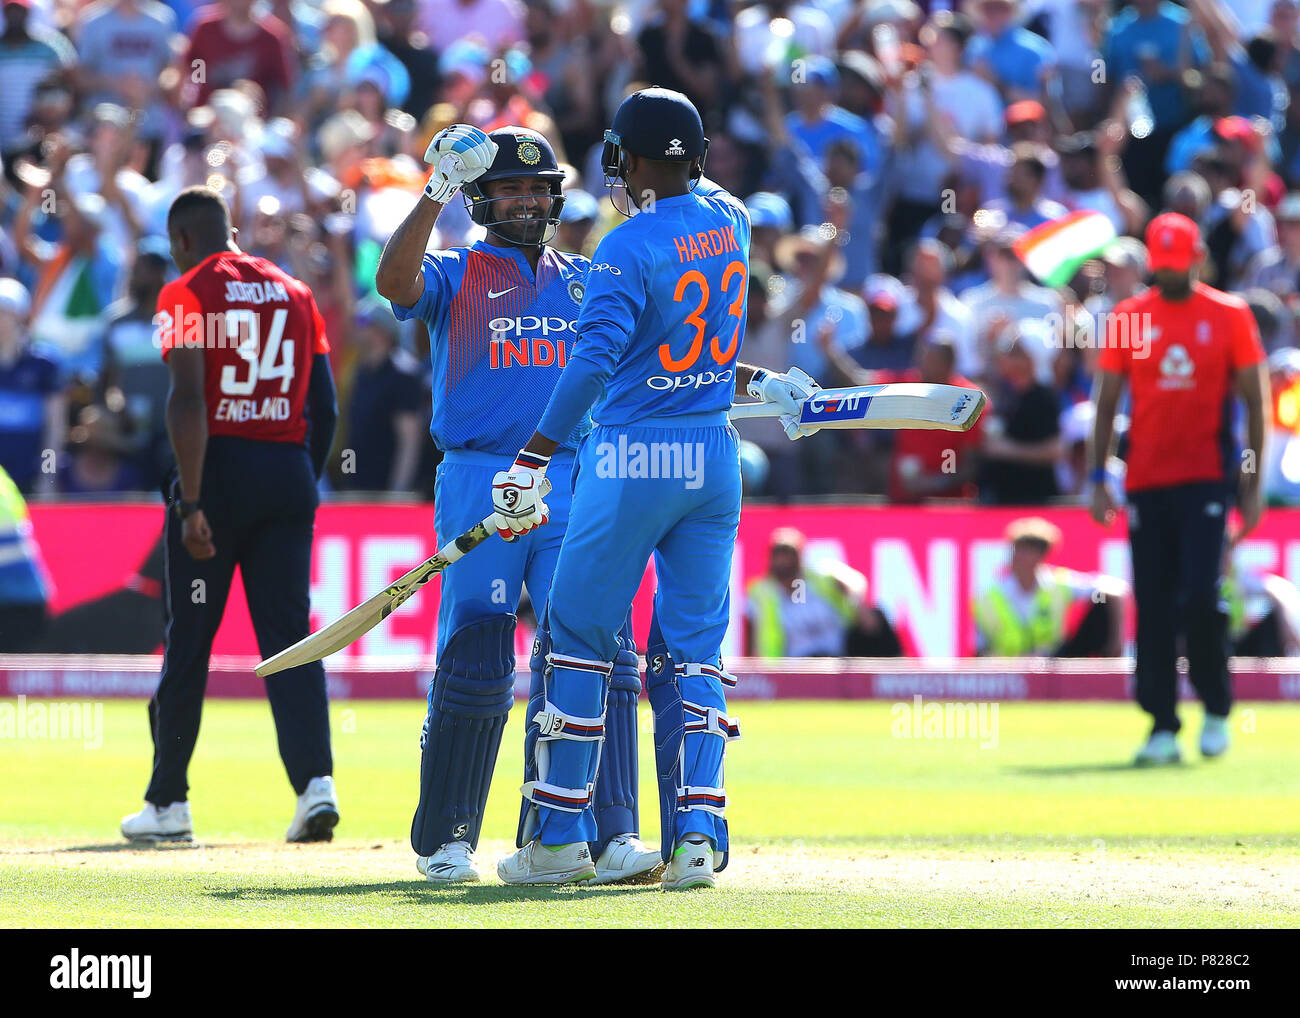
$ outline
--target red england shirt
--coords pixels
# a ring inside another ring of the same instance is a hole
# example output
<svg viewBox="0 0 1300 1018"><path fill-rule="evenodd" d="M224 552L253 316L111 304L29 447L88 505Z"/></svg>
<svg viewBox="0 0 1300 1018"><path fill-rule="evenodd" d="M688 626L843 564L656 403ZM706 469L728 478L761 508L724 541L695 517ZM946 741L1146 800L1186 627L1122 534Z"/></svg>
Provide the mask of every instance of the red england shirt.
<svg viewBox="0 0 1300 1018"><path fill-rule="evenodd" d="M1232 481L1237 465L1233 456L1232 411L1236 373L1265 359L1256 324L1245 301L1197 282L1189 299L1167 302L1155 286L1118 304L1108 316L1100 333L1099 369L1124 375L1132 394L1126 488L1131 491L1210 481Z"/></svg>
<svg viewBox="0 0 1300 1018"><path fill-rule="evenodd" d="M268 260L226 250L209 256L192 270L164 286L159 296L157 322L164 360L172 348L202 348L205 356L205 391L210 435L236 436L264 441L304 443L308 426L304 414L314 354L330 351L323 320L309 288Z"/></svg>

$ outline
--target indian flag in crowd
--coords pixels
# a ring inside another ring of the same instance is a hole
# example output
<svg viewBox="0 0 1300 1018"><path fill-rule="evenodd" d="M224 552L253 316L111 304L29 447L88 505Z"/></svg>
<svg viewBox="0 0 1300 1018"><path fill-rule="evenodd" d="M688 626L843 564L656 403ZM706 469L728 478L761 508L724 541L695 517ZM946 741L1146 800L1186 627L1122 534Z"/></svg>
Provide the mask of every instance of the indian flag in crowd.
<svg viewBox="0 0 1300 1018"><path fill-rule="evenodd" d="M1114 225L1106 215L1097 211L1079 210L1044 223L1022 235L1014 245L1015 252L1033 275L1045 285L1055 287L1067 284L1085 261L1098 255L1117 235Z"/></svg>

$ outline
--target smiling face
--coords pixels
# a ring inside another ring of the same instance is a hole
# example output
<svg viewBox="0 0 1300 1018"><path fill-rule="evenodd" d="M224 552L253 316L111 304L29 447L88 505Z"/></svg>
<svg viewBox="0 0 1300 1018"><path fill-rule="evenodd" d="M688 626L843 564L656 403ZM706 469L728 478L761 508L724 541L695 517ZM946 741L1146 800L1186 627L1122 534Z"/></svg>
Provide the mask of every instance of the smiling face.
<svg viewBox="0 0 1300 1018"><path fill-rule="evenodd" d="M539 177L511 177L488 182L482 189L490 202L487 218L497 236L517 246L532 247L541 244L549 226L548 219L553 199L549 180Z"/></svg>

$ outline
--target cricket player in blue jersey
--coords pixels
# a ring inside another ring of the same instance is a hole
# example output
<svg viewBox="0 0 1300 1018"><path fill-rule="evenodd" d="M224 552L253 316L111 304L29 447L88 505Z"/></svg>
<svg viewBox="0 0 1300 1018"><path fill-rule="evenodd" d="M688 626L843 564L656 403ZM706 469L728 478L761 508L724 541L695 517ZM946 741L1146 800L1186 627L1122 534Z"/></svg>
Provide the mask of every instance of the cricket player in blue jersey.
<svg viewBox="0 0 1300 1018"><path fill-rule="evenodd" d="M546 247L560 220L563 172L544 136L511 126L488 134L472 126L454 125L435 136L425 156L435 167L423 197L389 240L377 269L376 285L399 319L420 318L429 330L433 367L432 436L445 455L435 478L435 526L445 540L479 523L487 510L485 490L497 469L529 436L571 353L590 261ZM539 634L534 646L534 688L540 696L542 664L549 649L544 610L569 510L570 479L576 445L591 425L585 414L577 416L556 444L552 464L551 528L517 540L489 542L442 574L436 665L422 737L420 796L411 835L419 869L431 883L453 883L479 880L473 857L502 733L515 693L514 617L524 584L539 614ZM596 791L598 819L587 847L600 883L655 876L661 855L638 840L636 704L641 684L629 625L616 656L618 665L611 679L611 754ZM443 207L459 190L486 238L466 248L426 253L434 224Z"/></svg>
<svg viewBox="0 0 1300 1018"><path fill-rule="evenodd" d="M579 445L569 520L552 583L548 611L552 643L540 711L529 708L535 778L524 785L527 815L516 852L497 866L502 880L522 885L590 880L595 872L586 845L595 837L594 788L610 747L605 690L620 647L619 630L652 553L659 578L647 657L647 686L655 723L666 889L712 886L728 855L723 759L726 743L740 733L726 706L725 687L735 682L722 667L720 649L728 622L729 586L741 501L738 437L727 416L737 389L793 413L808 390L793 378L738 363L747 307L750 225L744 204L701 176L708 146L699 114L685 95L652 87L626 97L605 137L603 172L639 211L604 237L594 254L577 328L577 342L538 426L509 469L494 476L493 495L497 518L521 536L547 520L541 487L575 427L591 413L595 425ZM792 416L784 417L788 435L800 437Z"/></svg>

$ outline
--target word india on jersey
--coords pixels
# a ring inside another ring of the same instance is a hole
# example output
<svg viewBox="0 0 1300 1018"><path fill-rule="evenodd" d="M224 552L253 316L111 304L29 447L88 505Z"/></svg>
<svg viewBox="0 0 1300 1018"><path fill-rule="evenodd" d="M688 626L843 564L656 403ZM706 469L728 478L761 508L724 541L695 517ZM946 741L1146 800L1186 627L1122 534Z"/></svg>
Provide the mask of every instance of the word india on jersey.
<svg viewBox="0 0 1300 1018"><path fill-rule="evenodd" d="M734 235L734 226L729 225L720 229L711 229L706 232L680 235L672 239L681 263L731 252L741 252Z"/></svg>

